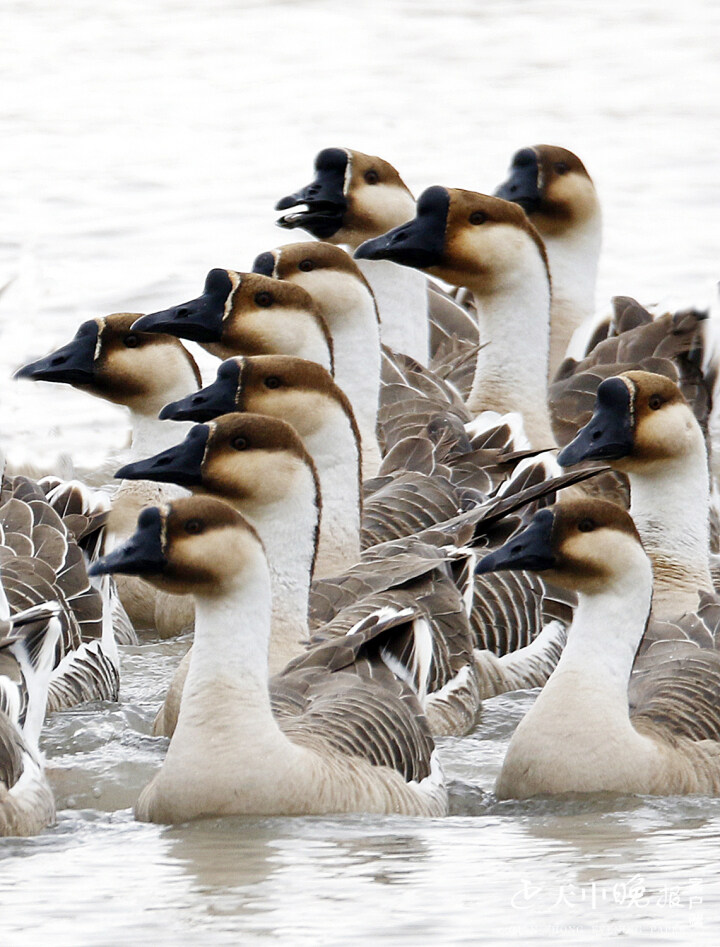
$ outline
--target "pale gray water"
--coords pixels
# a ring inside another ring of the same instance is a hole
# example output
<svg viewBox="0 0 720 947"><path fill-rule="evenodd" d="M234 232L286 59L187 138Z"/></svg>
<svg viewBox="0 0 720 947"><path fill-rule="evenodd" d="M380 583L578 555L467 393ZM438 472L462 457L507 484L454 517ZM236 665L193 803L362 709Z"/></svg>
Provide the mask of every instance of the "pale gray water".
<svg viewBox="0 0 720 947"><path fill-rule="evenodd" d="M274 227L273 201L308 181L315 151L332 144L354 147L392 160L415 192L434 182L488 191L501 181L515 148L542 141L566 145L580 154L599 186L607 221L598 302L616 293L709 302L718 273L720 178L718 172L720 7L711 0L600 3L541 0L357 3L125 0L105 5L79 0L27 0L3 5L0 35L0 207L0 285L13 280L0 298L2 438L12 457L65 450L86 463L101 457L125 437L122 412L67 389L9 382L10 370L70 338L80 320L114 311L149 311L196 295L210 266L249 267L255 255L287 238ZM594 943L624 935L626 944L718 942L720 801L701 799L597 799L497 805L490 794L509 734L533 697L519 694L489 703L482 727L469 739L445 741L442 756L455 783L454 815L444 820L376 819L221 820L171 829L135 824L129 809L163 756L164 743L146 734L183 643L149 643L124 654L122 704L56 716L47 728L46 751L60 810L58 825L37 839L0 841L1 944L209 943L381 944L548 942Z"/></svg>

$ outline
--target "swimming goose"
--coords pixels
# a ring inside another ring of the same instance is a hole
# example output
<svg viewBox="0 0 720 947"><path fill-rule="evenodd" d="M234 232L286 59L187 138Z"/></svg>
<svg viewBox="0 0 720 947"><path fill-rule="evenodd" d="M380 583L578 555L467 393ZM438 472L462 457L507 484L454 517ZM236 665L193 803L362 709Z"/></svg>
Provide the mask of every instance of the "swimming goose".
<svg viewBox="0 0 720 947"><path fill-rule="evenodd" d="M140 332L132 328L141 314L120 313L84 322L72 341L49 355L22 367L15 377L69 384L98 398L125 406L130 411L132 439L129 449L111 459L111 469L104 471L107 483L120 462L138 459L177 442L190 425L177 426L157 419L160 410L168 401L198 389L202 381L195 361L178 340L169 335ZM119 584L120 598L136 629L156 630L164 637L178 634L192 625L192 602L177 597L169 598L157 594L136 579L121 577ZM175 487L160 487L146 483L125 483L112 490L112 510L108 527L119 541L131 533L139 511L148 503L161 502L185 492Z"/></svg>
<svg viewBox="0 0 720 947"><path fill-rule="evenodd" d="M322 497L322 516L315 570L316 577L337 574L360 559L360 527L362 510L359 433L349 401L322 366L306 360L279 355L230 358L220 365L215 382L195 394L166 406L160 414L163 418L204 422L233 411L270 415L290 423L301 438L317 469Z"/></svg>
<svg viewBox="0 0 720 947"><path fill-rule="evenodd" d="M648 619L652 595L652 568L630 516L614 503L586 499L558 504L537 514L529 527L479 564L481 573L503 569L529 569L545 572L559 584L578 592L578 604L561 659L533 706L513 734L496 787L500 799L571 792L609 792L671 795L720 792L720 655L695 649L692 656L647 666L630 708L627 695L634 659Z"/></svg>
<svg viewBox="0 0 720 947"><path fill-rule="evenodd" d="M294 429L283 421L266 415L231 413L193 427L181 443L150 458L127 465L117 472L118 477L182 485L196 494L212 495L229 503L248 520L260 537L267 556L272 588L272 618L269 652L270 674L278 673L293 658L302 652L309 633L307 619L308 595L316 557L321 505L318 475L311 458Z"/></svg>
<svg viewBox="0 0 720 947"><path fill-rule="evenodd" d="M710 547L710 490L706 442L702 429L677 385L665 376L642 371L630 371L604 380L598 387L594 413L572 442L565 447L557 459L561 465L568 466L587 460L602 459L629 477L631 495L630 512L654 568L653 618L670 621L698 608L702 593L714 593L709 561Z"/></svg>
<svg viewBox="0 0 720 947"><path fill-rule="evenodd" d="M305 242L286 245L259 255L253 265L254 271L276 279L290 282L301 287L309 293L327 325L333 341L334 363L334 380L350 399L361 436L363 459L363 480L375 476L380 463L381 455L376 429L380 389L381 352L379 319L374 296L366 279L350 255L340 248L324 242ZM301 352L289 353L303 357ZM256 354L251 351L236 354Z"/></svg>
<svg viewBox="0 0 720 947"><path fill-rule="evenodd" d="M262 546L254 530L237 512L218 500L194 497L142 512L134 536L93 568L96 573L134 573L167 591L192 592L196 601L195 643L177 726L160 771L141 794L134 813L139 820L169 823L210 816L245 814L270 815L303 815L346 812L398 813L436 816L446 813L447 799L431 738L417 700L409 688L396 683L394 691L351 672L355 658L346 638L335 648L324 648L318 667L311 656L268 688L267 650L270 627L270 577ZM363 650L382 647L382 632L362 642ZM205 699L209 688L216 695L211 707ZM328 649L337 659L328 661Z"/></svg>
<svg viewBox="0 0 720 947"><path fill-rule="evenodd" d="M562 147L547 145L522 148L514 155L508 178L494 193L497 197L517 203L523 208L545 243L552 280L552 292L549 377L552 381L564 358L572 335L579 326L594 314L596 278L602 237L602 220L600 204L593 182L581 160L572 152Z"/></svg>
<svg viewBox="0 0 720 947"><path fill-rule="evenodd" d="M55 663L55 651L61 636L59 603L44 603L11 615L9 605L0 582L0 837L34 835L55 820L55 804L53 795L44 773L43 760L38 743L46 708L49 679Z"/></svg>
<svg viewBox="0 0 720 947"><path fill-rule="evenodd" d="M519 205L472 192L435 186L424 191L417 203L416 219L360 246L355 258L389 260L425 271L457 286L465 286L475 294L482 345L478 352L474 380L466 405L474 416L487 409L500 413L519 412L524 420L526 434L533 448L548 449L554 445L547 406L547 381L550 286L548 263L542 240Z"/></svg>
<svg viewBox="0 0 720 947"><path fill-rule="evenodd" d="M365 241L411 219L415 212L415 203L412 195L393 166L382 159L349 149L327 147L315 157L315 180L294 194L283 198L276 205L276 210L293 210L280 218L277 224L286 229L302 227L319 240L335 244L346 244L352 251ZM430 342L429 318L446 325L448 333L459 332L463 338L468 334L476 341L477 329L472 319L424 277L406 268L399 268L390 262L361 260L358 265L372 287L381 319L382 342L392 349L409 355L423 365L427 365Z"/></svg>

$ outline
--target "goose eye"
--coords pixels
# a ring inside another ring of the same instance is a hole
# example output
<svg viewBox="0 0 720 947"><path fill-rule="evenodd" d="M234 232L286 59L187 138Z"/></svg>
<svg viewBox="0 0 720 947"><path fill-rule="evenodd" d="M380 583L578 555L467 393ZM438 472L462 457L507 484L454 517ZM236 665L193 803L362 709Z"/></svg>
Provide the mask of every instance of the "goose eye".
<svg viewBox="0 0 720 947"><path fill-rule="evenodd" d="M246 438L242 436L239 436L234 438L231 442L231 446L236 450L241 451L246 449L248 445L248 442Z"/></svg>
<svg viewBox="0 0 720 947"><path fill-rule="evenodd" d="M578 522L578 530L582 532L589 532L594 530L596 526L595 522L591 518L587 517Z"/></svg>
<svg viewBox="0 0 720 947"><path fill-rule="evenodd" d="M564 162L557 162L553 165L555 172L559 175L564 175L570 170L568 165Z"/></svg>
<svg viewBox="0 0 720 947"><path fill-rule="evenodd" d="M272 389L276 389L280 387L282 383L280 378L276 376L270 376L265 379L264 383L267 388Z"/></svg>
<svg viewBox="0 0 720 947"><path fill-rule="evenodd" d="M202 533L204 529L204 522L200 519L195 518L187 521L184 525L184 529L187 534L194 535Z"/></svg>
<svg viewBox="0 0 720 947"><path fill-rule="evenodd" d="M255 303L259 306L265 308L269 307L273 304L274 300L273 295L269 292L263 291L256 294L254 298Z"/></svg>
<svg viewBox="0 0 720 947"><path fill-rule="evenodd" d="M487 214L482 211L477 210L472 213L469 218L469 222L473 225L480 225L484 223L488 219Z"/></svg>
<svg viewBox="0 0 720 947"><path fill-rule="evenodd" d="M654 411L660 408L664 402L662 396L658 394L654 394L650 396L648 403L650 409Z"/></svg>
<svg viewBox="0 0 720 947"><path fill-rule="evenodd" d="M140 344L140 340L137 334L131 333L124 337L123 342L126 347L131 348L135 348Z"/></svg>
<svg viewBox="0 0 720 947"><path fill-rule="evenodd" d="M364 179L368 184L373 185L378 183L379 179L378 173L374 169L370 169L364 173Z"/></svg>
<svg viewBox="0 0 720 947"><path fill-rule="evenodd" d="M313 270L315 266L314 262L310 259L305 259L300 262L298 266L299 270L306 272Z"/></svg>

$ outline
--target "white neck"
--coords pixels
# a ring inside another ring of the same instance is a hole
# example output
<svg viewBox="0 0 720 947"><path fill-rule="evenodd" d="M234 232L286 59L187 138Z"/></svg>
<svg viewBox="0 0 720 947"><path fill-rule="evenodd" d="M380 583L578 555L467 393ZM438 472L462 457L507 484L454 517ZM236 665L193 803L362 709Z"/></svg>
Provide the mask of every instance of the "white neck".
<svg viewBox="0 0 720 947"><path fill-rule="evenodd" d="M334 359L334 380L350 400L361 436L363 479L368 479L376 475L381 459L376 429L380 387L381 353L380 342L380 329L375 301L371 291L359 280L351 274L332 272L324 274L322 270L317 270L303 283L319 306L333 339ZM330 277L327 287L323 286L324 276Z"/></svg>
<svg viewBox="0 0 720 947"><path fill-rule="evenodd" d="M565 648L555 671L551 677L560 677L569 672L600 684L612 699L628 713L627 688L636 652L644 630L651 605L653 582L651 566L644 555L639 554L616 580L599 592L591 594L580 593Z"/></svg>
<svg viewBox="0 0 720 947"><path fill-rule="evenodd" d="M334 401L329 403L323 417L323 423L311 433L303 437L304 443L315 464L320 482L322 501L321 524L315 572L315 578L338 574L357 562L360 557L360 457L357 443L347 416L340 405Z"/></svg>
<svg viewBox="0 0 720 947"><path fill-rule="evenodd" d="M601 219L599 213L589 219L585 224L574 227L570 233L560 236L543 236L549 261L552 283L551 330L549 370L549 378L553 379L565 355L568 345L575 330L594 313L596 280L601 243Z"/></svg>
<svg viewBox="0 0 720 947"><path fill-rule="evenodd" d="M244 567L242 581L221 596L195 596L195 631L193 648L176 729L166 759L166 764L171 770L177 762L185 770L195 759L202 768L199 773L210 772L213 781L222 781L222 773L218 771L224 759L230 768L237 770L237 759L241 758L251 774L254 763L262 764L267 747L284 740L272 715L268 690L268 643L270 627L270 577L264 562L257 562ZM212 740L213 732L222 728L221 739Z"/></svg>
<svg viewBox="0 0 720 947"><path fill-rule="evenodd" d="M141 414L131 410L132 436L131 444L127 453L127 462L145 459L163 451L180 443L185 437L193 425L193 422L179 422L168 420L159 420L156 414Z"/></svg>
<svg viewBox="0 0 720 947"><path fill-rule="evenodd" d="M631 501L630 510L647 553L651 559L655 576L655 592L652 613L657 617L675 617L698 606L698 590L711 592L713 588L709 565L709 480L706 452L699 427L693 448L675 460L654 463L642 472L630 471Z"/></svg>
<svg viewBox="0 0 720 947"><path fill-rule="evenodd" d="M428 365L429 351L428 301L427 281L423 273L415 269L386 261L357 260L357 264L372 287L380 314L382 342L397 352L411 356L423 365Z"/></svg>
<svg viewBox="0 0 720 947"><path fill-rule="evenodd" d="M547 401L547 374L550 293L545 267L538 253L528 264L534 271L512 281L512 285L487 295L474 291L482 344L479 351L472 388L466 405L475 416L485 409L501 413L522 412L526 433L534 448L548 449L556 445L551 430Z"/></svg>
<svg viewBox="0 0 720 947"><path fill-rule="evenodd" d="M291 490L285 498L274 504L254 505L240 502L234 504L256 530L264 545L269 568L272 591L272 612L269 654L269 668L271 676L283 669L289 661L304 650L302 643L309 637L307 618L309 592L312 573L318 513L314 497L314 483L309 483L307 491Z"/></svg>

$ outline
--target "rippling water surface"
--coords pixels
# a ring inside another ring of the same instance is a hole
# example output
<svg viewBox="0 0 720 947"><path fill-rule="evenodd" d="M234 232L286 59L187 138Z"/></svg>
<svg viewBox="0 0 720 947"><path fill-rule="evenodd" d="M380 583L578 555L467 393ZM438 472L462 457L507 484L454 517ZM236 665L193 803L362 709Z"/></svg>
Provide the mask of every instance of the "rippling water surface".
<svg viewBox="0 0 720 947"><path fill-rule="evenodd" d="M416 192L433 183L488 191L500 182L515 148L542 141L567 145L581 155L601 191L606 224L598 303L616 293L708 303L718 276L720 177L718 169L720 7L708 0L576 4L567 0L316 2L125 0L106 5L77 0L5 3L0 44L0 286L2 441L11 457L51 457L64 450L85 464L98 460L127 436L123 412L71 390L9 381L13 368L67 340L81 320L115 311L149 311L197 295L209 267L249 268L256 254L286 239L273 225L273 201L309 180L313 155L324 146L344 144L391 160ZM0 841L2 944L253 943L272 939L293 944L543 942L593 943L625 935L625 943L718 943L720 801L703 799L596 798L498 804L491 791L509 736L534 695L511 695L488 703L482 725L471 738L443 742L443 761L453 781L453 815L441 820L390 818L219 820L167 829L133 823L130 807L162 759L165 743L147 734L164 689L187 642L150 642L124 652L122 702L56 716L48 723L45 747L60 812L57 826L35 839Z"/></svg>

